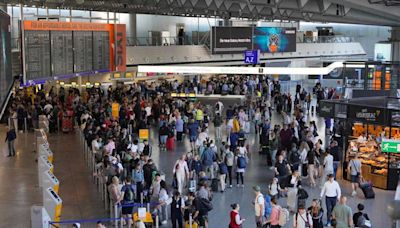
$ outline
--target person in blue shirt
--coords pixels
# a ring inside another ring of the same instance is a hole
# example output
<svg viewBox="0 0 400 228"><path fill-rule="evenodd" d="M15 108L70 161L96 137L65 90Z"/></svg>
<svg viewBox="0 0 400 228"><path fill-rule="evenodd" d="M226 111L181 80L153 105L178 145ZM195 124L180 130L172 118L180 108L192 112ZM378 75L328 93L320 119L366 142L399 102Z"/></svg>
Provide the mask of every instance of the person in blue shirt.
<svg viewBox="0 0 400 228"><path fill-rule="evenodd" d="M201 159L203 167L203 171L205 171L210 177L212 180L214 177L214 175L213 164L216 159L216 155L214 151L211 148L209 144L207 144L207 146L201 157Z"/></svg>
<svg viewBox="0 0 400 228"><path fill-rule="evenodd" d="M137 202L140 202L141 198L141 194L143 190L144 174L143 170L140 165L141 164L137 164L132 172L133 177L133 181L136 185L136 198Z"/></svg>
<svg viewBox="0 0 400 228"><path fill-rule="evenodd" d="M195 145L198 135L198 130L199 126L197 122L192 119L190 119L188 126L189 136L190 140L191 150L194 151L196 147L196 145Z"/></svg>
<svg viewBox="0 0 400 228"><path fill-rule="evenodd" d="M182 137L184 130L184 123L181 117L179 117L176 119L175 126L177 137L177 141L182 141Z"/></svg>

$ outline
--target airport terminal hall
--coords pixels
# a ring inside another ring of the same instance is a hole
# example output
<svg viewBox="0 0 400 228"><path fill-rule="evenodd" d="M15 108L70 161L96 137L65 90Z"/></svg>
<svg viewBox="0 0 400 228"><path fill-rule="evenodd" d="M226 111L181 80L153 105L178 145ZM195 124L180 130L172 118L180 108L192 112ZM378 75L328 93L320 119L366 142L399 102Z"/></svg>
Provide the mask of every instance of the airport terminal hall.
<svg viewBox="0 0 400 228"><path fill-rule="evenodd" d="M400 228L400 0L0 0L0 139L0 228Z"/></svg>

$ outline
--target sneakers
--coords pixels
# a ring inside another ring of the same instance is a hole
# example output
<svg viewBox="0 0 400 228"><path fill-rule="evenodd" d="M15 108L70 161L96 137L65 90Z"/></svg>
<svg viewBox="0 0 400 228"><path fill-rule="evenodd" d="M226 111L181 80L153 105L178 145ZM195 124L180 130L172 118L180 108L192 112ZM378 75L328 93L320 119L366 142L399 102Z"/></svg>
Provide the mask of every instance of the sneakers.
<svg viewBox="0 0 400 228"><path fill-rule="evenodd" d="M229 188L232 188L232 185L230 185Z"/></svg>
<svg viewBox="0 0 400 228"><path fill-rule="evenodd" d="M237 188L238 187L241 185L237 184Z"/></svg>
<svg viewBox="0 0 400 228"><path fill-rule="evenodd" d="M241 187L244 188L244 185L242 183Z"/></svg>
<svg viewBox="0 0 400 228"><path fill-rule="evenodd" d="M353 197L357 195L357 192L355 191L353 191L351 195Z"/></svg>
<svg viewBox="0 0 400 228"><path fill-rule="evenodd" d="M168 223L165 219L164 221L161 222L162 225L164 225Z"/></svg>

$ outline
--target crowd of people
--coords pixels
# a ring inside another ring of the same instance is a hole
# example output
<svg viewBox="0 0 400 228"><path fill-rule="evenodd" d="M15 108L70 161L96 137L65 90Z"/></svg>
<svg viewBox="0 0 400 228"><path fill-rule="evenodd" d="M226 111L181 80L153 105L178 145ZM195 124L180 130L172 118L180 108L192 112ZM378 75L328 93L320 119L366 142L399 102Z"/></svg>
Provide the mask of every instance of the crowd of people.
<svg viewBox="0 0 400 228"><path fill-rule="evenodd" d="M17 121L15 128L22 129L21 122L26 118L30 128L37 128L39 115L47 115L50 132L58 130L60 121L64 126L64 119L74 116L77 125L82 131L85 139L96 159L96 173L107 186L112 204L120 205L124 223L132 223L130 217L134 210L134 203L152 202L151 214L160 216L160 226L168 223L168 208L170 208L172 227L182 227L192 221L202 227L209 227L208 214L213 208L212 199L215 192L225 192L227 188L234 188L236 178L236 187L241 188L245 186L246 169L250 164L252 152L247 141L250 134L255 134L259 142L259 152L266 155L266 169L270 169L274 175L263 195L260 186L253 186L255 194L254 203L256 227L285 227L291 212L293 217L293 226L297 228L330 226L347 227L369 223L369 217L363 212L363 204L358 206L359 211L353 217L339 186L335 179L340 162L339 145L334 137L323 143L315 122L308 119L318 108L311 105L313 99L320 100L330 96L319 82L311 92L297 84L293 98L289 92L282 93L279 82L264 76L236 76L206 81L177 81L126 86L118 84L116 88L110 87L106 90L99 88L89 88L82 93L77 89L65 90L61 88L57 93L53 87L47 94L40 92L33 97L21 92L15 97L10 110L10 116L14 116ZM186 140L190 142L190 149L181 155L171 168L173 176L168 178L154 163L152 157L154 146L162 150L174 150L174 145ZM238 94L247 95L247 102L243 104L227 105L220 101L209 104L182 98L174 98L168 95L171 91L216 94ZM243 227L247 220L240 218L240 205L234 202L231 207L229 228ZM158 141L138 138L140 129L151 129L158 133ZM320 199L313 199L311 205L307 207L308 194L305 188L321 188ZM354 178L353 197L356 193L356 184L359 177L358 166L349 167ZM286 198L286 205L278 205L279 198ZM322 206L322 197L325 197L326 211ZM272 121L272 115L278 116L279 121ZM117 111L113 110L113 104L117 104Z"/></svg>

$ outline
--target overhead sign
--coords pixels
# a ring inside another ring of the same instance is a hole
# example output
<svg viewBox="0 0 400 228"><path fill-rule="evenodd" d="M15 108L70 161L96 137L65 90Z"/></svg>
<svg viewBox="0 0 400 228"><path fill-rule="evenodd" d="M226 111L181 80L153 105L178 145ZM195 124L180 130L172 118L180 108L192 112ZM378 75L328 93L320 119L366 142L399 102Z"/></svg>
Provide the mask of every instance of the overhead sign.
<svg viewBox="0 0 400 228"><path fill-rule="evenodd" d="M335 104L329 103L322 101L321 100L319 107L319 113L318 111L319 116L329 118L333 118L335 114Z"/></svg>
<svg viewBox="0 0 400 228"><path fill-rule="evenodd" d="M254 64L254 65L259 63L259 52L261 51L257 50L248 50L250 51L245 51L244 54L244 62L247 64Z"/></svg>
<svg viewBox="0 0 400 228"><path fill-rule="evenodd" d="M384 139L381 144L381 146L382 152L391 153L400 153L400 140L386 140Z"/></svg>
<svg viewBox="0 0 400 228"><path fill-rule="evenodd" d="M348 107L349 111L348 118L363 122L368 122L375 123L384 124L385 120L384 115L384 111L381 109L369 107L361 106L350 106Z"/></svg>

